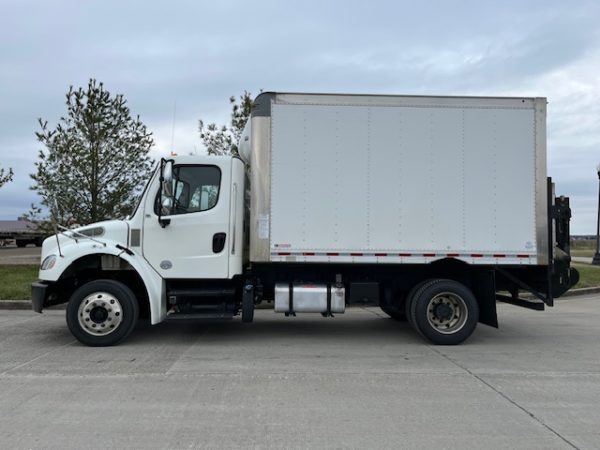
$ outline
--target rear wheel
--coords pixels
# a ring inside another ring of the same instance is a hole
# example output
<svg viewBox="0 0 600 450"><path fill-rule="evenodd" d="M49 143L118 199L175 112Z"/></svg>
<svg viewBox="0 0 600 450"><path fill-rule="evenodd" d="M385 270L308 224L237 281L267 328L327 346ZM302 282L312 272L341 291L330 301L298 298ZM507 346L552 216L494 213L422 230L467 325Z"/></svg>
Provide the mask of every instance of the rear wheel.
<svg viewBox="0 0 600 450"><path fill-rule="evenodd" d="M15 242L17 247L20 248L26 247L28 243L28 241L24 240L16 240Z"/></svg>
<svg viewBox="0 0 600 450"><path fill-rule="evenodd" d="M432 280L426 280L417 284L411 289L406 297L405 303L404 308L405 306L405 315L409 324L414 327L412 319L411 311L414 297L418 290L427 283Z"/></svg>
<svg viewBox="0 0 600 450"><path fill-rule="evenodd" d="M479 318L479 308L473 293L464 285L456 281L443 279L436 279L426 283L414 294L411 307L411 318L413 327L423 336L435 344L442 345L455 345L461 343L471 335L475 329Z"/></svg>
<svg viewBox="0 0 600 450"><path fill-rule="evenodd" d="M114 280L97 280L86 283L74 292L68 304L66 315L68 327L73 335L81 342L89 346L109 346L114 345L126 338L133 330L137 322L139 314L139 306L136 298L132 291L124 284Z"/></svg>

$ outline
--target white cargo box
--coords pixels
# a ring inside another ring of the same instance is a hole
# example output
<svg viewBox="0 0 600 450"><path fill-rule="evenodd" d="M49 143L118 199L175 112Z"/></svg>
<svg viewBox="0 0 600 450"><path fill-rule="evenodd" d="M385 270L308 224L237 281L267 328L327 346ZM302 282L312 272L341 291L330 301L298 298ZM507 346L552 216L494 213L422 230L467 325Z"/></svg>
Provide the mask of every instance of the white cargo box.
<svg viewBox="0 0 600 450"><path fill-rule="evenodd" d="M457 258L473 264L548 264L546 162L546 100L542 98L496 98L283 94L265 93L258 97L251 119L251 206L250 261L275 262L427 263L442 258Z"/></svg>

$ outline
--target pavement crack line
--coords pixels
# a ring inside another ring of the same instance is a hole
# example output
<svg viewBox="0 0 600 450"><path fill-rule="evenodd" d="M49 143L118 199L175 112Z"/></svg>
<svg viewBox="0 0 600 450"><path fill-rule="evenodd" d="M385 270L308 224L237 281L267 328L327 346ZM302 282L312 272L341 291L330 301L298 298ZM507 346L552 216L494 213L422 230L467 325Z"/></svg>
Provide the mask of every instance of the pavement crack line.
<svg viewBox="0 0 600 450"><path fill-rule="evenodd" d="M10 372L14 370L16 370L25 366L52 353L63 348L76 342L76 340L72 340L65 344L58 347L52 349L32 359L10 368L1 373L0 372L0 377L6 375Z"/></svg>
<svg viewBox="0 0 600 450"><path fill-rule="evenodd" d="M461 369L499 395L511 404L525 413L572 448L574 449L581 450L577 446L559 433L534 414L494 386L482 378L447 355L441 352L431 345L427 346L436 353Z"/></svg>

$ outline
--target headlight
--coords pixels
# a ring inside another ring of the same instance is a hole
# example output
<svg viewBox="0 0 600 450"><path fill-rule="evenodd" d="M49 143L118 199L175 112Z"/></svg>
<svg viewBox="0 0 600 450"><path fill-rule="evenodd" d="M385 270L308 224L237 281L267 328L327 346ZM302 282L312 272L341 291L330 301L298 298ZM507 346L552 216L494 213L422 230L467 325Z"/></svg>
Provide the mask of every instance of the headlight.
<svg viewBox="0 0 600 450"><path fill-rule="evenodd" d="M94 228L89 228L81 231L75 230L77 233L90 237L99 237L103 235L105 230L104 227L92 227Z"/></svg>
<svg viewBox="0 0 600 450"><path fill-rule="evenodd" d="M41 265L41 270L48 270L53 268L56 262L56 255L48 255L43 261Z"/></svg>

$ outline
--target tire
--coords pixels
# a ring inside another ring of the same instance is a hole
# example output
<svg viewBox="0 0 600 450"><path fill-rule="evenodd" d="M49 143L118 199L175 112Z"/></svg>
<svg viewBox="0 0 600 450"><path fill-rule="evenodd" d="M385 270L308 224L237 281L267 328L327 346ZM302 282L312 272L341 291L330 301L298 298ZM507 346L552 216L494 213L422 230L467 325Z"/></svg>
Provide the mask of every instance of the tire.
<svg viewBox="0 0 600 450"><path fill-rule="evenodd" d="M411 289L406 297L405 304L405 316L410 325L414 327L412 320L411 311L412 305L412 301L416 293L420 288L431 280L426 280L418 283Z"/></svg>
<svg viewBox="0 0 600 450"><path fill-rule="evenodd" d="M461 343L471 335L477 326L479 315L479 309L478 304L471 290L459 282L445 279L433 279L421 286L414 295L411 306L411 318L413 327L425 338L437 345L456 345Z"/></svg>
<svg viewBox="0 0 600 450"><path fill-rule="evenodd" d="M67 325L73 336L83 344L94 347L115 345L125 339L133 330L137 323L139 315L139 307L137 299L131 290L121 282L106 279L88 282L75 291L71 297L68 304L66 314ZM92 308L86 308L86 305L92 305Z"/></svg>
<svg viewBox="0 0 600 450"><path fill-rule="evenodd" d="M42 247L44 239L45 238L38 237L40 238L36 238L35 242L34 242L36 247Z"/></svg>
<svg viewBox="0 0 600 450"><path fill-rule="evenodd" d="M27 246L28 242L29 241L23 240L16 240L15 242L17 247L19 248L23 248Z"/></svg>

